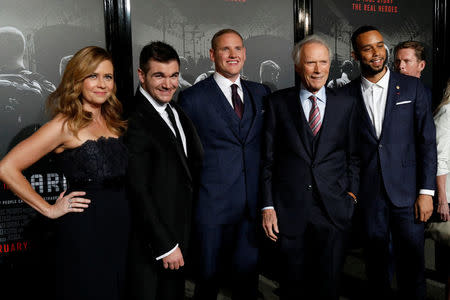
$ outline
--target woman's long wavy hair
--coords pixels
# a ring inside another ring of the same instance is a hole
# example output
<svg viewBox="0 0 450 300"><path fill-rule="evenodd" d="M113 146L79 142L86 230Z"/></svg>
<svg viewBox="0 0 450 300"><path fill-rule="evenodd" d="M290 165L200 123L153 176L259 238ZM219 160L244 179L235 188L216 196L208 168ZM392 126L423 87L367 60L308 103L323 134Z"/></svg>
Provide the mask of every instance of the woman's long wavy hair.
<svg viewBox="0 0 450 300"><path fill-rule="evenodd" d="M112 57L107 51L102 48L94 46L88 46L78 51L68 63L64 72L61 82L56 90L48 97L47 104L47 108L52 118L59 114L65 116L65 125L67 124L69 131L73 133L76 137L80 129L87 127L93 120L92 113L83 110L82 93L83 81L94 72L100 63L106 60L112 61ZM101 105L101 113L109 130L119 136L123 134L127 126L126 122L121 117L123 109L121 103L115 95L116 89L115 83L110 97Z"/></svg>
<svg viewBox="0 0 450 300"><path fill-rule="evenodd" d="M436 107L435 114L436 114L442 106L446 105L446 104L450 103L450 76L447 81L447 84L444 92L442 101L441 102L437 108Z"/></svg>

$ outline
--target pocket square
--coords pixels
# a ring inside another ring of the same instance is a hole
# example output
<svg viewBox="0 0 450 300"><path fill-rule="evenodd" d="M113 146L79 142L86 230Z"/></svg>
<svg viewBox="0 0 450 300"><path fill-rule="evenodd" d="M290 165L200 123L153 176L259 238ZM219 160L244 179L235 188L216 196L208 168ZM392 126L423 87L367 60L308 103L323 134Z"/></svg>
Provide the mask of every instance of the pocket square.
<svg viewBox="0 0 450 300"><path fill-rule="evenodd" d="M410 100L405 101L397 102L396 105L398 105L407 104L413 102Z"/></svg>

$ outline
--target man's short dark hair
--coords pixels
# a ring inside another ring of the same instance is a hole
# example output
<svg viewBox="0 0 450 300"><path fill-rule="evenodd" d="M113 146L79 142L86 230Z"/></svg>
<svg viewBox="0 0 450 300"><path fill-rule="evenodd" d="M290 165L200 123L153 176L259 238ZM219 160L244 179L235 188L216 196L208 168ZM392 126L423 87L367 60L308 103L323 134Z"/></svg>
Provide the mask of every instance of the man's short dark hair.
<svg viewBox="0 0 450 300"><path fill-rule="evenodd" d="M211 46L215 51L217 44L217 39L221 36L228 33L233 33L239 36L242 41L243 41L243 39L241 35L235 30L227 28L228 29L223 29L215 33L212 39L211 40Z"/></svg>
<svg viewBox="0 0 450 300"><path fill-rule="evenodd" d="M375 30L375 31L379 31L376 27L369 25L363 25L354 31L351 37L351 41L353 49L356 53L358 51L357 46L356 40L359 35L367 32Z"/></svg>
<svg viewBox="0 0 450 300"><path fill-rule="evenodd" d="M425 56L425 51L424 47L421 42L415 41L404 41L395 46L394 51L394 57L396 56L398 51L401 49L405 49L409 48L414 50L415 51L415 55L419 62L420 61L426 61Z"/></svg>
<svg viewBox="0 0 450 300"><path fill-rule="evenodd" d="M180 66L180 60L178 55L175 49L170 45L160 41L156 41L145 45L141 51L139 59L139 67L145 74L149 71L149 66L148 62L152 59L156 61L165 63L175 59Z"/></svg>

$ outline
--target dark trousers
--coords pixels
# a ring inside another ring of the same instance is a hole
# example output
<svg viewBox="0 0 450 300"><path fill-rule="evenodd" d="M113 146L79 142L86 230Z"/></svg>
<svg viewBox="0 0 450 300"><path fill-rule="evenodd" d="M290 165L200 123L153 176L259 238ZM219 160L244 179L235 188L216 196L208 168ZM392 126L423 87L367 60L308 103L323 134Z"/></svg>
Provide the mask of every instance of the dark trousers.
<svg viewBox="0 0 450 300"><path fill-rule="evenodd" d="M281 292L280 299L284 300L289 299L308 299L309 295L314 295L314 299L338 299L340 278L340 275L344 260L345 248L348 238L348 233L339 229L332 224L319 203L315 201L310 210L309 219L304 230L303 234L293 237L289 237L282 235L279 237L281 261L281 275L280 284Z"/></svg>
<svg viewBox="0 0 450 300"><path fill-rule="evenodd" d="M226 277L231 278L232 296L233 299L243 299L248 300L257 299L258 279L257 263L258 259L258 248L256 232L257 223L247 220L243 220L237 224L217 225L199 225L196 229L196 247L198 247L196 268L197 275L194 300L209 300L216 299L220 285L219 283L226 281ZM229 276L224 277L225 274Z"/></svg>
<svg viewBox="0 0 450 300"><path fill-rule="evenodd" d="M150 250L137 246L138 241L134 241L132 241L132 246L130 251L128 284L129 288L129 299L138 300L175 300L184 299L185 281L184 266L178 270L163 269L162 259L157 261L150 255Z"/></svg>
<svg viewBox="0 0 450 300"><path fill-rule="evenodd" d="M400 295L395 296L395 299L425 299L424 258L424 224L415 221L413 206L407 207L395 207L390 201L383 184L380 184L376 205L364 213L366 266L369 283L369 296L375 299L389 299L394 298L391 287L391 283L389 271L389 267L392 266L389 248L389 242L392 238L392 246L395 262L395 271L399 288Z"/></svg>

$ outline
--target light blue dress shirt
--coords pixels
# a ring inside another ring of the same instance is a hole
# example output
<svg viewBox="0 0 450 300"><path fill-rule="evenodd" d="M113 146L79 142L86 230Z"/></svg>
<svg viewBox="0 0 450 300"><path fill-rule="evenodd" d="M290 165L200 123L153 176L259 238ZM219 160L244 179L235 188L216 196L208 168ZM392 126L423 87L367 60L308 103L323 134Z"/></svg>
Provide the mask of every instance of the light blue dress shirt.
<svg viewBox="0 0 450 300"><path fill-rule="evenodd" d="M326 89L324 85L316 94L312 94L312 93L305 89L305 88L302 83L301 86L300 93L299 95L302 107L307 121L309 120L309 116L312 105L312 101L308 98L312 95L316 97L318 106L319 108L320 115L320 119L321 123L323 122L324 112L325 114L326 100Z"/></svg>

